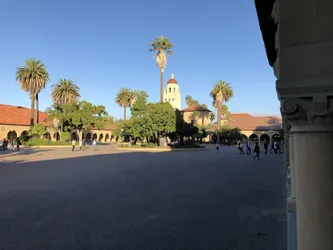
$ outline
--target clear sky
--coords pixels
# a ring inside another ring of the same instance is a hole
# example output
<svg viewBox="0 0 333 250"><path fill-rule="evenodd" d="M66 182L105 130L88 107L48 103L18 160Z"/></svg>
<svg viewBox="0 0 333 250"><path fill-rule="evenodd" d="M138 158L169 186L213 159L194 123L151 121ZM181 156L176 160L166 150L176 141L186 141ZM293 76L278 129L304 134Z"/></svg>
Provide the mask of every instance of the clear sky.
<svg viewBox="0 0 333 250"><path fill-rule="evenodd" d="M279 115L279 104L275 88L275 78L272 70L268 63L258 23L253 0L181 0L170 0L166 2L147 0L58 0L54 1L38 0L5 0L0 9L1 36L0 41L0 71L1 103L30 107L29 95L20 89L15 79L15 72L17 67L24 64L25 59L31 57L41 60L46 66L50 74L51 80L40 94L40 106L42 110L51 105L51 85L61 78L73 79L79 86L82 98L91 102L105 105L110 115L121 117L124 111L114 103L115 95L122 86L146 91L149 95L149 101L159 101L159 70L153 58L153 54L148 52L150 43L156 36L165 35L174 43L173 56L169 57L164 77L166 82L173 72L180 86L182 97L182 107L185 107L184 97L188 94L211 107L212 101L208 93L218 80L224 80L230 83L236 96L227 104L232 113L246 112L255 115Z"/></svg>

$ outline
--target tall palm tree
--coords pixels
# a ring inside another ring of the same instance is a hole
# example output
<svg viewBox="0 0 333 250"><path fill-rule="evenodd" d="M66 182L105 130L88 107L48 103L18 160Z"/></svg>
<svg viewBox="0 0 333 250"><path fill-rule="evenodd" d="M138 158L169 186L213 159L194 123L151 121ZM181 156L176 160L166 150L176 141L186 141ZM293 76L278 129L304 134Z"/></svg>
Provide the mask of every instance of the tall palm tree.
<svg viewBox="0 0 333 250"><path fill-rule="evenodd" d="M160 102L163 102L163 75L167 62L167 58L166 54L172 55L173 53L171 49L172 47L173 49L173 45L167 37L161 36L160 37L156 37L154 41L151 43L150 47L149 52L156 52L156 54L154 54L154 58L156 58L156 62L158 66L160 69Z"/></svg>
<svg viewBox="0 0 333 250"><path fill-rule="evenodd" d="M126 108L131 106L135 100L136 94L136 92L135 91L128 88L121 88L117 94L115 100L116 103L120 106L124 108L124 120L126 120Z"/></svg>
<svg viewBox="0 0 333 250"><path fill-rule="evenodd" d="M30 125L33 126L34 124L34 117L35 99L36 101L36 105L37 115L36 120L38 124L39 120L39 104L38 95L41 90L45 88L46 83L50 80L48 72L44 65L41 61L32 58L28 58L25 62L24 66L17 68L16 73L16 79L19 83L21 88L25 91L30 93L31 104Z"/></svg>
<svg viewBox="0 0 333 250"><path fill-rule="evenodd" d="M80 97L80 92L79 94L80 89L74 82L74 81L67 79L60 79L58 83L52 85L52 91L51 95L54 103L56 106L60 106L64 104L69 104L76 103Z"/></svg>
<svg viewBox="0 0 333 250"><path fill-rule="evenodd" d="M233 96L234 94L230 84L224 81L220 80L214 86L210 93L210 95L213 99L213 106L217 108L217 130L219 131L220 129L221 115L221 111L223 107L224 102L226 102L230 100ZM219 140L219 133L218 134L218 142Z"/></svg>

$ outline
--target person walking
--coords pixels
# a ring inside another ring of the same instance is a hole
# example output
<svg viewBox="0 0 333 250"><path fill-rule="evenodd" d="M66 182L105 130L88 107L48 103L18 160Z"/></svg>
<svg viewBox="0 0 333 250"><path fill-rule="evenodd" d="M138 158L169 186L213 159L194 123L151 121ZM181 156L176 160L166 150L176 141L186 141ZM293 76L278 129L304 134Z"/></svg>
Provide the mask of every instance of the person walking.
<svg viewBox="0 0 333 250"><path fill-rule="evenodd" d="M219 154L219 144L217 142L216 147L216 154Z"/></svg>
<svg viewBox="0 0 333 250"><path fill-rule="evenodd" d="M271 146L270 152L271 154L274 149L274 141L272 141Z"/></svg>
<svg viewBox="0 0 333 250"><path fill-rule="evenodd" d="M256 154L254 157L255 160L257 158L259 161L260 159L260 148L258 144L258 143L257 141L254 149L254 151Z"/></svg>
<svg viewBox="0 0 333 250"><path fill-rule="evenodd" d="M268 144L266 140L264 144L265 154L267 154L268 148Z"/></svg>
<svg viewBox="0 0 333 250"><path fill-rule="evenodd" d="M20 149L20 143L21 145L20 141L20 140L21 139L17 138L16 143L17 151L21 150Z"/></svg>
<svg viewBox="0 0 333 250"><path fill-rule="evenodd" d="M81 152L82 149L82 140L79 140L79 146Z"/></svg>
<svg viewBox="0 0 333 250"><path fill-rule="evenodd" d="M11 140L11 151L14 151L14 140Z"/></svg>
<svg viewBox="0 0 333 250"><path fill-rule="evenodd" d="M251 147L250 140L248 140L247 145L247 155L251 155Z"/></svg>
<svg viewBox="0 0 333 250"><path fill-rule="evenodd" d="M74 152L75 148L75 146L76 142L74 138L73 137L72 144L72 152Z"/></svg>
<svg viewBox="0 0 333 250"><path fill-rule="evenodd" d="M96 139L93 140L94 151L96 151Z"/></svg>

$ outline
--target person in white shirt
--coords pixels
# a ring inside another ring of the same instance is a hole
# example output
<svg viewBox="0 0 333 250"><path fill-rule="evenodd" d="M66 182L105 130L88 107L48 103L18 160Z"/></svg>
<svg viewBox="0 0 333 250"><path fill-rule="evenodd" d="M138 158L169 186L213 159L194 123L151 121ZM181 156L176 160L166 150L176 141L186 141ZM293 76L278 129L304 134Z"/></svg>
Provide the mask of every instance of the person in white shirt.
<svg viewBox="0 0 333 250"><path fill-rule="evenodd" d="M76 142L74 138L73 137L72 144L72 151L74 151Z"/></svg>
<svg viewBox="0 0 333 250"><path fill-rule="evenodd" d="M79 140L79 146L81 152L82 149L82 140Z"/></svg>
<svg viewBox="0 0 333 250"><path fill-rule="evenodd" d="M93 140L94 152L96 149L96 139Z"/></svg>

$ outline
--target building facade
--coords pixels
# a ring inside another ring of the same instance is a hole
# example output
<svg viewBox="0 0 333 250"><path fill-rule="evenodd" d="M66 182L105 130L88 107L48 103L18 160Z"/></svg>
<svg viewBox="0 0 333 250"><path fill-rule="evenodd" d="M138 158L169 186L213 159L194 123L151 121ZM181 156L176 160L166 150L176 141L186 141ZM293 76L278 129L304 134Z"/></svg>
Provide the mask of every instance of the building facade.
<svg viewBox="0 0 333 250"><path fill-rule="evenodd" d="M163 94L163 98L164 102L169 102L172 106L173 108L181 110L181 95L178 83L174 77L174 74L172 74L170 79L168 80L165 88Z"/></svg>
<svg viewBox="0 0 333 250"><path fill-rule="evenodd" d="M183 110L182 109L184 121L190 123L194 123L192 124L197 125L201 126L210 124L210 113L211 111L199 105L193 105L187 108Z"/></svg>
<svg viewBox="0 0 333 250"><path fill-rule="evenodd" d="M29 135L30 125L30 109L25 107L0 104L0 139L7 138L10 140L15 139L18 137L22 137L25 135ZM112 132L114 129L114 124L107 124L104 129L100 130L92 127L82 132L82 138L89 140L95 139L99 142L111 142L116 140L112 134ZM54 128L48 118L47 114L43 112L39 112L39 117L40 123L46 126L51 140L54 141L60 140L60 131ZM36 118L36 111L35 116Z"/></svg>
<svg viewBox="0 0 333 250"><path fill-rule="evenodd" d="M275 83L281 106L281 112L285 125L285 141L290 141L286 146L285 163L288 170L288 186L290 186L290 195L287 200L288 222L288 250L333 250L333 127L333 72L332 68L333 56L333 34L332 30L333 20L332 16L333 6L333 0L255 0L257 13L269 63L273 67L273 71L277 79Z"/></svg>

